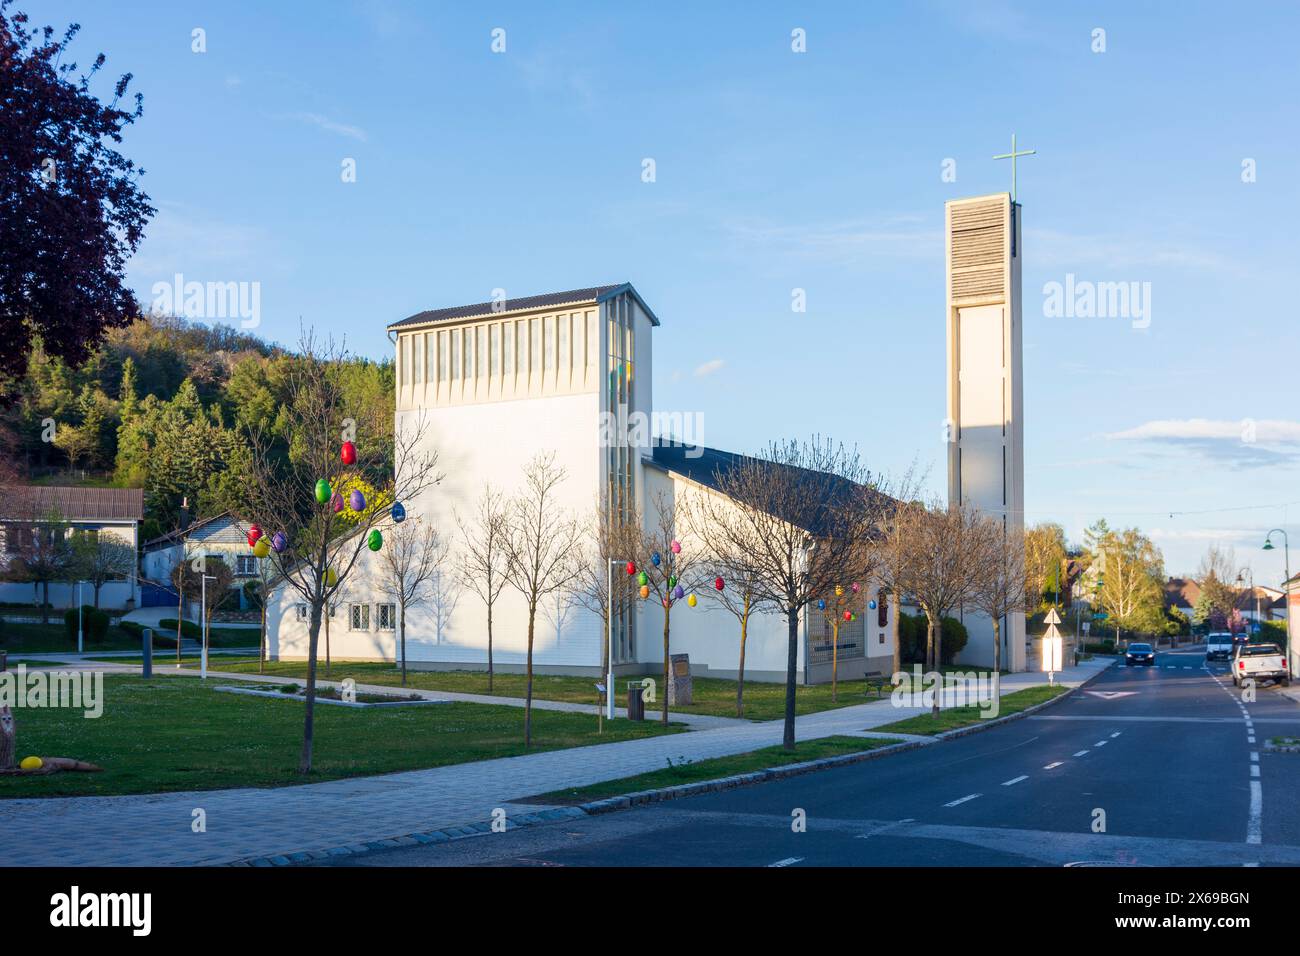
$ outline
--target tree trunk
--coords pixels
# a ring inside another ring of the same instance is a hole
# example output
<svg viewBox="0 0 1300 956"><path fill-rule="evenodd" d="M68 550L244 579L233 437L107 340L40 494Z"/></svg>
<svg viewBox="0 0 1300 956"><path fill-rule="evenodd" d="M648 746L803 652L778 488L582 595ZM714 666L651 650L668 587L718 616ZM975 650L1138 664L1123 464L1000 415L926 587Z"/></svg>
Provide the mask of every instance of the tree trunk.
<svg viewBox="0 0 1300 956"><path fill-rule="evenodd" d="M665 605L664 610L663 645L664 657L664 683L663 687L661 723L666 727L668 723L669 708L670 646L670 608Z"/></svg>
<svg viewBox="0 0 1300 956"><path fill-rule="evenodd" d="M530 602L527 638L526 673L525 724L525 749L529 748L531 744L531 712L533 685L533 658L534 630L536 606L535 602Z"/></svg>
<svg viewBox="0 0 1300 956"><path fill-rule="evenodd" d="M265 588L263 588L263 594L261 602L261 621L259 647L259 673L264 673L266 658L266 607Z"/></svg>
<svg viewBox="0 0 1300 956"><path fill-rule="evenodd" d="M493 625L492 602L488 602L487 611L488 609L487 625L488 647L487 646L488 658L488 694L492 693L494 680L493 651Z"/></svg>
<svg viewBox="0 0 1300 956"><path fill-rule="evenodd" d="M795 747L795 686L797 667L797 648L799 623L797 607L787 608L788 640L787 673L783 741L783 746L786 751L793 751Z"/></svg>
<svg viewBox="0 0 1300 956"><path fill-rule="evenodd" d="M832 702L837 703L837 665L838 633L839 625L837 620L832 627Z"/></svg>
<svg viewBox="0 0 1300 956"><path fill-rule="evenodd" d="M749 601L746 597L744 605L744 613L740 621L741 625L740 646L737 686L737 718L743 718L743 706L744 672L747 637L747 623L749 612Z"/></svg>
<svg viewBox="0 0 1300 956"><path fill-rule="evenodd" d="M49 620L49 581L45 579L42 583L42 623L48 626Z"/></svg>
<svg viewBox="0 0 1300 956"><path fill-rule="evenodd" d="M15 758L16 750L16 723L9 707L0 707L0 771L15 769L16 762Z"/></svg>
<svg viewBox="0 0 1300 956"><path fill-rule="evenodd" d="M926 655L926 667L927 671L933 671L935 667L934 640L934 629L932 621L927 612Z"/></svg>
<svg viewBox="0 0 1300 956"><path fill-rule="evenodd" d="M995 641L994 664L992 678L992 695L995 702L999 700L1000 692L1001 650L1001 637L1000 618L994 617L993 622Z"/></svg>
<svg viewBox="0 0 1300 956"><path fill-rule="evenodd" d="M330 603L327 598L324 608L325 651L325 668L327 677L329 677L331 672L330 641Z"/></svg>
<svg viewBox="0 0 1300 956"><path fill-rule="evenodd" d="M312 768L312 753L314 734L314 708L316 687L317 659L321 619L321 607L319 603L313 603L309 629L309 645L308 672L306 688L304 735L298 772L304 775L310 773Z"/></svg>
<svg viewBox="0 0 1300 956"><path fill-rule="evenodd" d="M934 636L934 669L938 674L938 683L932 706L932 715L937 717L940 709L942 693L945 683L942 668L942 637L941 620L937 623L930 621L930 629Z"/></svg>
<svg viewBox="0 0 1300 956"><path fill-rule="evenodd" d="M901 641L900 637L901 621L901 602L896 589L890 595L894 613L892 622L893 636L893 673L898 674L901 670Z"/></svg>
<svg viewBox="0 0 1300 956"><path fill-rule="evenodd" d="M97 609L99 609L100 601L100 591L103 583L93 585L93 606Z"/></svg>
<svg viewBox="0 0 1300 956"><path fill-rule="evenodd" d="M178 668L182 661L182 650L181 646L182 636L183 615L184 601L184 584L185 576L183 571L180 575L181 584L178 588L178 605L176 639L176 660Z"/></svg>
<svg viewBox="0 0 1300 956"><path fill-rule="evenodd" d="M405 601L402 601L400 607L401 649L400 647L401 659L401 682L404 688L407 684L407 670L406 647L405 622L405 612L406 608Z"/></svg>

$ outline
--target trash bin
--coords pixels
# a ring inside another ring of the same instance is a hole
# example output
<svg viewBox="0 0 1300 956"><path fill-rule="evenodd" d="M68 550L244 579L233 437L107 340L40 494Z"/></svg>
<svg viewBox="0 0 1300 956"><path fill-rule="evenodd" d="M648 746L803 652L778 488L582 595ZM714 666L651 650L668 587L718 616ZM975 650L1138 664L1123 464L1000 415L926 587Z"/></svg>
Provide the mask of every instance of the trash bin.
<svg viewBox="0 0 1300 956"><path fill-rule="evenodd" d="M627 717L631 720L644 721L644 704L643 695L644 687L640 681L629 681L628 686Z"/></svg>

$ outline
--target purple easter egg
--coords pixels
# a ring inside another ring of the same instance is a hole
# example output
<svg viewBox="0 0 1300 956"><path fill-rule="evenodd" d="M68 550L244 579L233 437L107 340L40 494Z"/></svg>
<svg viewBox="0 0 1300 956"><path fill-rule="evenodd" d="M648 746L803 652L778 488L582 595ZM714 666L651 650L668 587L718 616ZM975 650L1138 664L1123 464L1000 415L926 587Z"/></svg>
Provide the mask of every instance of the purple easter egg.
<svg viewBox="0 0 1300 956"><path fill-rule="evenodd" d="M365 498L363 494L360 490L353 490L349 497L349 507L355 512L361 512L365 510L366 504Z"/></svg>

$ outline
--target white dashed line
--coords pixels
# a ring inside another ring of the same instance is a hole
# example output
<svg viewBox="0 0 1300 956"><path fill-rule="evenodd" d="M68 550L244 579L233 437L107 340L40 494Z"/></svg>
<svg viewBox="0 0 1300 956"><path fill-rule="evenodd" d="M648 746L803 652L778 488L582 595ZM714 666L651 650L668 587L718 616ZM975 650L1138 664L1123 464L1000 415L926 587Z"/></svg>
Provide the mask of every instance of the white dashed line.
<svg viewBox="0 0 1300 956"><path fill-rule="evenodd" d="M1000 785L1005 786L1011 786L1028 779L1028 775L1022 775L1004 782Z"/></svg>
<svg viewBox="0 0 1300 956"><path fill-rule="evenodd" d="M1259 760L1259 752L1252 752L1250 755L1250 761L1257 763Z"/></svg>
<svg viewBox="0 0 1300 956"><path fill-rule="evenodd" d="M1247 739L1249 744L1256 744L1256 737L1253 735L1248 735Z"/></svg>
<svg viewBox="0 0 1300 956"><path fill-rule="evenodd" d="M1098 747L1105 746L1109 741L1105 739L1095 742L1094 747Z"/></svg>
<svg viewBox="0 0 1300 956"><path fill-rule="evenodd" d="M1063 765L1063 761L1056 761L1043 767L1044 770L1048 770L1053 769L1059 766Z"/></svg>
<svg viewBox="0 0 1300 956"><path fill-rule="evenodd" d="M954 807L966 802L980 797L983 794L974 793L945 804L944 806L949 808Z"/></svg>
<svg viewBox="0 0 1300 956"><path fill-rule="evenodd" d="M1262 784L1257 780L1251 780L1250 785L1250 805L1246 840L1246 844L1260 844L1262 840Z"/></svg>
<svg viewBox="0 0 1300 956"><path fill-rule="evenodd" d="M1085 749L1077 752L1073 754L1073 757L1080 757L1087 754L1090 750Z"/></svg>
<svg viewBox="0 0 1300 956"><path fill-rule="evenodd" d="M1122 732L1115 732L1110 735L1111 739L1117 738L1117 737L1121 735Z"/></svg>
<svg viewBox="0 0 1300 956"><path fill-rule="evenodd" d="M1252 764L1250 767L1250 777L1257 779L1260 777L1260 768L1258 764Z"/></svg>
<svg viewBox="0 0 1300 956"><path fill-rule="evenodd" d="M769 868L775 868L786 867L802 861L804 858L793 857L777 861L768 865Z"/></svg>

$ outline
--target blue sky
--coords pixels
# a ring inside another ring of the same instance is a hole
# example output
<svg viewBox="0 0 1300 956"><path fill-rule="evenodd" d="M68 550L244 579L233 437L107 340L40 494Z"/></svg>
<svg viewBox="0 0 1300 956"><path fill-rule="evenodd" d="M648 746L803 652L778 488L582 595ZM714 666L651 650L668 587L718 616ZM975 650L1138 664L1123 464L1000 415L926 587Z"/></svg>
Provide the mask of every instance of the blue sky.
<svg viewBox="0 0 1300 956"><path fill-rule="evenodd" d="M1020 198L1025 208L1026 518L1061 521L1074 537L1097 516L1153 534L1172 573L1192 570L1210 540L1233 546L1261 583L1281 579L1281 561L1258 551L1265 530L1286 522L1300 551L1300 398L1294 328L1300 165L1295 6L1262 2L1244 14L1226 4L969 2L746 4L741 18L727 4L549 4L64 2L20 3L38 23L82 22L78 61L108 52L107 74L133 71L146 111L124 146L148 171L144 182L160 212L130 270L140 296L179 271L189 280L261 282L261 335L292 345L301 322L341 335L361 354L390 355L384 325L423 309L485 300L499 286L512 296L631 280L660 315L653 379L658 408L702 412L707 444L748 451L775 437L821 432L859 443L877 468L897 474L915 458L943 488L944 342L943 201L1009 188L1010 169L990 157L1007 149L1012 131L1039 155L1020 161ZM1081 280L1150 282L1152 321L1045 317L1043 287L1070 274ZM807 313L791 312L791 289L806 289ZM807 53L791 52L792 29L806 30ZM491 52L492 29L505 29L506 52ZM357 182L341 182L341 163L356 160ZM206 53L191 52L193 29L206 31ZM645 157L656 161L656 182L641 181ZM941 180L944 160L956 160L957 182ZM1105 29L1105 53L1092 52L1094 28ZM1255 160L1256 182L1242 183L1244 159Z"/></svg>

